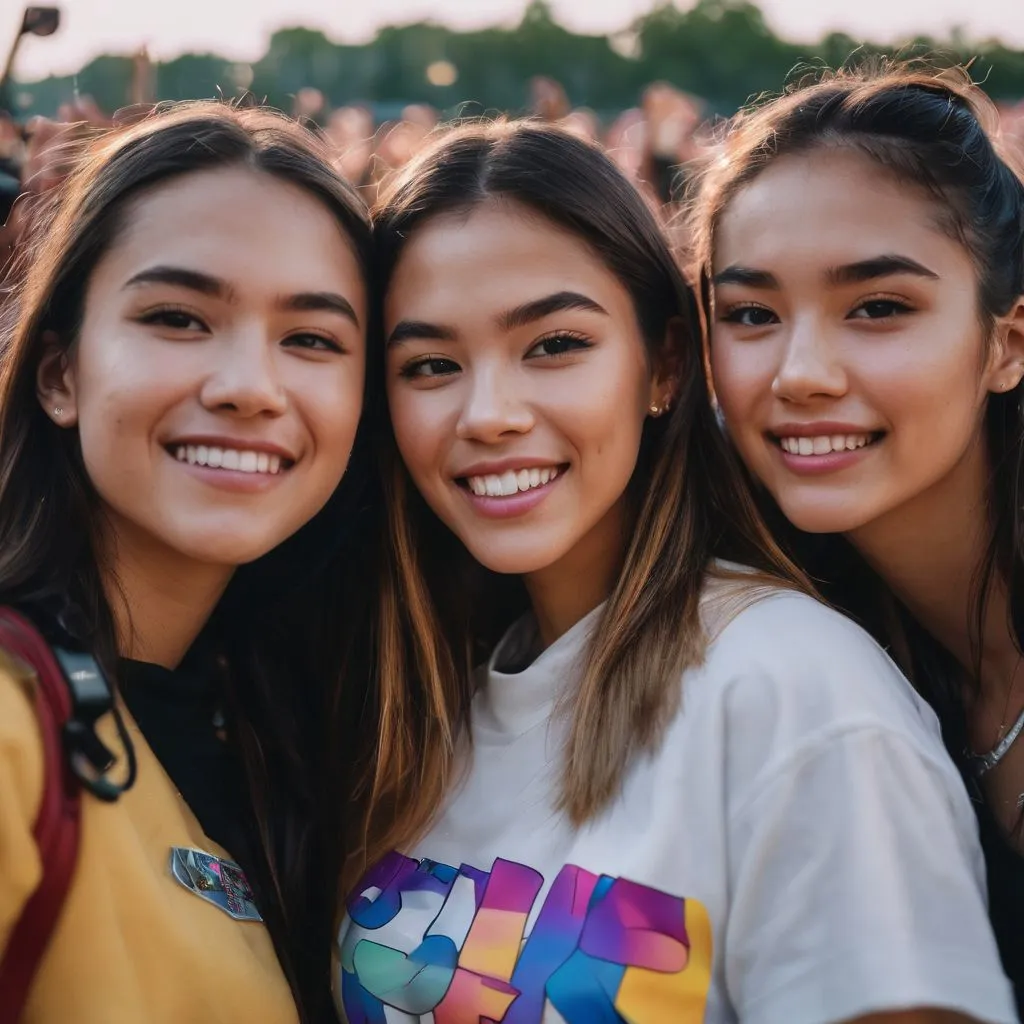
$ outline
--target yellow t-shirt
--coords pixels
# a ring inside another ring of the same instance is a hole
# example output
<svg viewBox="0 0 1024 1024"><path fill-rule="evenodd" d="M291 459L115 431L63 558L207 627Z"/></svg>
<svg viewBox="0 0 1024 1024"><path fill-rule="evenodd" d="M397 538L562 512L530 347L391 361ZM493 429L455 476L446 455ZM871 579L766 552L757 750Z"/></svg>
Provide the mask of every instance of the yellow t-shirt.
<svg viewBox="0 0 1024 1024"><path fill-rule="evenodd" d="M111 805L83 792L81 840L75 872L56 930L33 983L22 1022L28 1024L294 1024L299 1017L266 928L259 922L237 921L175 881L169 867L172 847L195 848L222 858L231 856L206 836L130 718L124 717L138 756L138 778L133 788ZM4 949L23 907L41 880L42 867L32 832L43 789L42 743L31 700L32 676L0 652L0 952ZM99 723L98 732L112 750L120 750L111 715Z"/></svg>

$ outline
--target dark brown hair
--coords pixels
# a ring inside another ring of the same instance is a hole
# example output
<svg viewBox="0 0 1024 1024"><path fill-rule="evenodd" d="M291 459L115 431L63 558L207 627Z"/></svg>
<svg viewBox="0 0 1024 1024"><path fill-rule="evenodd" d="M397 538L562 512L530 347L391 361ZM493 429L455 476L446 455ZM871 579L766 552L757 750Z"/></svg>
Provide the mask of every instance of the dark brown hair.
<svg viewBox="0 0 1024 1024"><path fill-rule="evenodd" d="M54 332L64 347L74 343L92 272L133 215L133 203L149 191L183 175L226 167L245 167L296 186L319 201L344 231L363 267L370 267L370 230L364 205L331 167L329 153L309 132L271 111L195 102L161 110L133 125L95 138L78 156L76 168L50 202L32 218L13 293L4 312L0 372L0 603L27 606L55 619L116 676L118 650L114 619L102 583L111 574L100 545L101 505L83 464L77 431L58 429L42 411L36 392L36 370L44 353L44 332ZM253 874L261 908L304 1019L314 1019L329 998L330 907L324 896L333 889L338 853L332 849L342 807L326 808L328 726L324 709L339 678L344 649L335 621L324 621L342 603L342 548L355 503L356 468L312 522L266 557L238 570L208 627L225 664L229 723L250 791L260 859Z"/></svg>
<svg viewBox="0 0 1024 1024"><path fill-rule="evenodd" d="M798 583L799 575L773 545L754 508L712 414L701 363L696 306L652 211L603 151L559 128L528 122L466 125L444 134L391 184L374 213L377 295L382 298L408 241L434 217L493 201L514 203L567 230L589 247L628 291L652 365L670 364L679 386L669 415L647 419L630 491L631 519L623 545L623 567L589 646L573 701L562 783L562 804L573 821L583 823L614 798L628 760L654 744L677 698L681 673L703 657L705 638L698 612L701 588L714 556L729 556L775 577ZM422 500L402 463L384 409L376 410L390 532L381 579L382 609L379 626L380 718L379 747L366 775L373 808L362 864L413 839L428 826L451 785L457 735L466 733L474 688L472 668L527 603L520 579L486 572ZM383 350L370 359L380 372Z"/></svg>
<svg viewBox="0 0 1024 1024"><path fill-rule="evenodd" d="M730 200L776 158L840 146L862 154L906 185L934 200L937 224L968 252L976 269L979 319L989 333L998 318L1010 312L1024 291L1024 189L1014 155L1000 143L997 110L962 69L937 71L914 65L882 64L829 73L797 84L784 95L746 110L736 117L698 180L689 216L695 266L707 304L715 228ZM940 713L951 752L962 765L965 745L964 686L977 684L977 671L968 678L949 653L919 626L845 540L835 536L811 536L794 530L765 496L766 512L780 540L818 581L829 598L895 650L920 689ZM1020 649L1024 639L1024 387L988 397L984 426L991 476L986 498L991 526L986 553L976 572L970 626L977 670L986 604L997 576L1006 583L1010 599L1010 627Z"/></svg>

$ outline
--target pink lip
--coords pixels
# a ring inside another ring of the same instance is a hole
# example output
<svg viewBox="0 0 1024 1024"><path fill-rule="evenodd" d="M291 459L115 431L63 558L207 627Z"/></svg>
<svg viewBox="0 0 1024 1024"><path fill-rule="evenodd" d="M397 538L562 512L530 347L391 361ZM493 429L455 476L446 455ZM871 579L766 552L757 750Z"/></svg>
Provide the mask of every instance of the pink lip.
<svg viewBox="0 0 1024 1024"><path fill-rule="evenodd" d="M275 487L291 470L283 468L276 474L266 473L249 473L236 470L209 467L178 460L174 455L168 452L168 456L177 466L200 482L223 491L241 494L256 494L263 493Z"/></svg>
<svg viewBox="0 0 1024 1024"><path fill-rule="evenodd" d="M786 468L797 475L810 476L826 474L847 468L855 464L880 443L876 441L856 449L817 455L795 455L784 450L778 444L770 443ZM787 434L784 436L801 436Z"/></svg>
<svg viewBox="0 0 1024 1024"><path fill-rule="evenodd" d="M466 487L459 486L460 490L478 513L488 518L501 519L513 518L524 515L536 508L549 494L554 486L558 484L564 475L564 471L548 483L535 488L506 497L481 496L475 494ZM526 468L523 463L519 463L520 468ZM469 475L485 475L473 472ZM551 465L550 461L541 465Z"/></svg>

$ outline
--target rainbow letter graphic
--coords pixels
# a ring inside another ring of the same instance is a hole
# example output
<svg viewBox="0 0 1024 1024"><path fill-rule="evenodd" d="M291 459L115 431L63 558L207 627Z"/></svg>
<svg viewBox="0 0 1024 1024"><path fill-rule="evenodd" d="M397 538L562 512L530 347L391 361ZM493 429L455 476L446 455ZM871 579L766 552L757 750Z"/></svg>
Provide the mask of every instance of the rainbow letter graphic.
<svg viewBox="0 0 1024 1024"><path fill-rule="evenodd" d="M706 909L696 900L685 900L624 879L599 876L568 864L558 874L524 943L530 913L544 884L539 872L523 865L497 858L488 874L465 864L457 869L428 860L416 861L393 852L367 873L348 902L349 917L340 952L342 1002L350 1024L381 1024L431 1013L436 1024L540 1024L548 1003L570 1024L698 1024L702 1021L711 976L712 932Z"/></svg>

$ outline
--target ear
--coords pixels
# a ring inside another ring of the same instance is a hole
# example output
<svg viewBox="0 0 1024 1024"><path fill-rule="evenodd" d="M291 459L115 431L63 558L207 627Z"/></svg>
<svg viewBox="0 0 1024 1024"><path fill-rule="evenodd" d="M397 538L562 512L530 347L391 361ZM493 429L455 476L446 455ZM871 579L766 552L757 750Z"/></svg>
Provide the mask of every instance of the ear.
<svg viewBox="0 0 1024 1024"><path fill-rule="evenodd" d="M44 353L36 372L37 396L46 415L60 427L71 427L77 423L77 400L74 371L68 349L53 331L46 331L43 336Z"/></svg>
<svg viewBox="0 0 1024 1024"><path fill-rule="evenodd" d="M1024 298L1015 304L1008 314L997 321L994 333L992 349L987 368L985 382L987 390L997 393L1008 393L1018 386L1024 376Z"/></svg>
<svg viewBox="0 0 1024 1024"><path fill-rule="evenodd" d="M656 417L661 416L669 410L678 396L679 385L682 378L685 346L691 342L690 333L682 317L674 317L668 323L664 342L652 360L652 367L649 400L649 415Z"/></svg>

